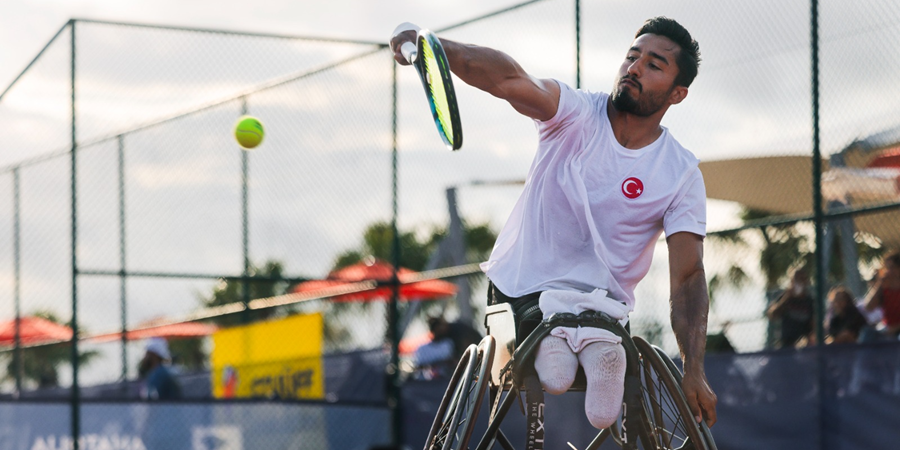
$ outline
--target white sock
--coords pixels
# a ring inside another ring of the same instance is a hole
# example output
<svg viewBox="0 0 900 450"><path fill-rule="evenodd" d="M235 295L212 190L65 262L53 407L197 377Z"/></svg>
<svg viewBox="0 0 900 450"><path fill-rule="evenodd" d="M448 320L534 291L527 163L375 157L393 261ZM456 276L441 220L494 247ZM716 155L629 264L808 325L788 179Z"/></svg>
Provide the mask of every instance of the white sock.
<svg viewBox="0 0 900 450"><path fill-rule="evenodd" d="M625 351L622 345L605 342L594 342L586 346L578 355L578 360L584 369L587 383L585 401L585 411L588 419L595 428L602 429L606 428L615 422L620 413L624 391L624 379L626 364L626 358Z"/></svg>
<svg viewBox="0 0 900 450"><path fill-rule="evenodd" d="M556 395L566 392L574 381L578 366L578 360L565 339L548 335L541 342L536 356L534 365L539 379L544 390L551 394Z"/></svg>

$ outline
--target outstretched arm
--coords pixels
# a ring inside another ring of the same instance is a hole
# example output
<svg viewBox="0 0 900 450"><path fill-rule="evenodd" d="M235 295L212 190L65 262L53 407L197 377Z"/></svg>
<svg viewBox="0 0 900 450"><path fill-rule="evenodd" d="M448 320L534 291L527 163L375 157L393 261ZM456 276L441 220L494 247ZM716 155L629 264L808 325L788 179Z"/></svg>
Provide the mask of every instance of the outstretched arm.
<svg viewBox="0 0 900 450"><path fill-rule="evenodd" d="M505 53L490 48L458 43L442 37L441 41L449 63L451 71L465 83L489 93L510 103L519 113L538 120L548 120L555 115L558 107L560 91L558 83L551 79L538 79L526 73L517 62ZM415 42L417 32L409 30L400 33L392 38L390 44L396 61L403 65L409 64L399 51L404 42Z"/></svg>
<svg viewBox="0 0 900 450"><path fill-rule="evenodd" d="M883 275L879 274L873 286L869 290L864 301L864 307L866 311L871 312L876 310L882 303L882 293Z"/></svg>
<svg viewBox="0 0 900 450"><path fill-rule="evenodd" d="M680 232L669 236L667 240L669 257L671 293L670 297L671 321L683 362L684 372L682 387L689 406L697 421L704 417L710 426L716 422L716 396L709 385L705 375L704 362L709 301L702 258L703 254L703 237L692 233Z"/></svg>
<svg viewBox="0 0 900 450"><path fill-rule="evenodd" d="M767 311L767 316L771 321L781 316L788 302L791 298L791 290L789 287L779 298L779 299L770 306Z"/></svg>

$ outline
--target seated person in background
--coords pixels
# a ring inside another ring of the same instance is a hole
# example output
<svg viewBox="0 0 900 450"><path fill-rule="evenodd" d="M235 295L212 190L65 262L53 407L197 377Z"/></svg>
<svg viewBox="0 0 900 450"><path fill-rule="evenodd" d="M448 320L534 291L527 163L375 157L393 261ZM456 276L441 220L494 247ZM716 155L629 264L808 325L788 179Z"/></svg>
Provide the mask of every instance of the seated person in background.
<svg viewBox="0 0 900 450"><path fill-rule="evenodd" d="M478 345L483 336L470 325L459 321L452 322L448 322L442 317L432 317L428 319L429 328L433 336L434 343L445 339L452 342L453 353L452 360L457 361L470 344Z"/></svg>
<svg viewBox="0 0 900 450"><path fill-rule="evenodd" d="M449 323L442 317L430 317L428 321L429 329L432 335L432 341L420 347L416 350L414 358L417 367L430 366L446 362L453 363L459 360L463 353L470 344L478 344L483 336L470 325L460 322Z"/></svg>
<svg viewBox="0 0 900 450"><path fill-rule="evenodd" d="M777 301L772 304L767 311L767 315L770 320L781 319L781 333L778 348L793 347L804 337L811 338L814 321L814 301L810 293L808 272L802 267L793 272L789 286Z"/></svg>
<svg viewBox="0 0 900 450"><path fill-rule="evenodd" d="M847 289L840 285L831 289L828 296L829 304L828 317L826 321L828 336L825 341L830 344L855 343L858 341L861 331L867 324L866 319L853 302L853 297Z"/></svg>
<svg viewBox="0 0 900 450"><path fill-rule="evenodd" d="M722 353L735 353L735 349L728 338L726 333L731 324L731 321L725 321L722 325L720 331L717 333L707 333L706 350L707 354Z"/></svg>
<svg viewBox="0 0 900 450"><path fill-rule="evenodd" d="M875 282L868 293L865 300L865 309L870 312L880 308L883 314L882 321L884 325L883 334L888 337L896 339L900 333L900 251L895 251L885 256L883 268L879 271Z"/></svg>
<svg viewBox="0 0 900 450"><path fill-rule="evenodd" d="M166 400L181 398L181 390L180 386L174 377L167 363L171 362L171 356L167 341L161 338L150 338L147 343L145 356L140 363L138 371L139 378L145 380L141 390L141 398L148 400Z"/></svg>

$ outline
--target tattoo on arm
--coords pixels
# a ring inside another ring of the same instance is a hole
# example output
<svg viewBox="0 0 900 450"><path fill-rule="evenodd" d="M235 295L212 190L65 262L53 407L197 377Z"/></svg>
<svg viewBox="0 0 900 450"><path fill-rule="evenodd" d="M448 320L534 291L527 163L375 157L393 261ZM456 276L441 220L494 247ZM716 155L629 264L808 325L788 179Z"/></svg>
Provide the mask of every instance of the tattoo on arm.
<svg viewBox="0 0 900 450"><path fill-rule="evenodd" d="M674 279L670 302L672 326L684 364L685 371L703 368L707 333L707 324L709 305L705 274L703 267L699 267L677 283Z"/></svg>

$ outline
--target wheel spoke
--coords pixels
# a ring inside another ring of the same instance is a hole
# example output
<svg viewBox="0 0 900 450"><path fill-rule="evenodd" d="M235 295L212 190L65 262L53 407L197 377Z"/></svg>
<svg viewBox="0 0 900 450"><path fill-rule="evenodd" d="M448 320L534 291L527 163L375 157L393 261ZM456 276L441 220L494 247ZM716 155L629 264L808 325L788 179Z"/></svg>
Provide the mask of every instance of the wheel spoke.
<svg viewBox="0 0 900 450"><path fill-rule="evenodd" d="M645 379L641 390L647 412L645 417L652 419L657 423L651 424L652 434L657 440L656 446L660 450L675 450L685 447L708 450L715 447L711 440L704 435L693 419L693 415L681 391L680 384L680 374L668 356L639 337L632 338L642 357L641 361Z"/></svg>

